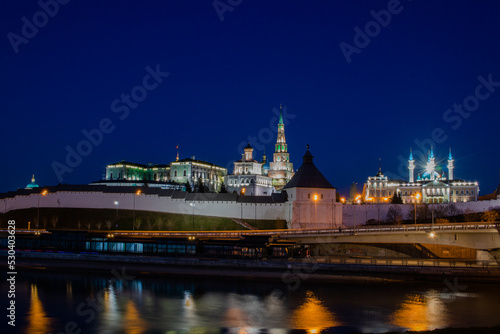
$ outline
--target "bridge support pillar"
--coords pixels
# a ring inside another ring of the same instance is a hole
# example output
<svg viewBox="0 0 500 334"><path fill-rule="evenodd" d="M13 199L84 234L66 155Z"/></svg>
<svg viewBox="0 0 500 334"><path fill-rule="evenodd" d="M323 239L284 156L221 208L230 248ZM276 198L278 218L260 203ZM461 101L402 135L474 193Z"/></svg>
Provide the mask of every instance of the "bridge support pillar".
<svg viewBox="0 0 500 334"><path fill-rule="evenodd" d="M498 261L494 256L493 254L486 250L476 250L476 261Z"/></svg>

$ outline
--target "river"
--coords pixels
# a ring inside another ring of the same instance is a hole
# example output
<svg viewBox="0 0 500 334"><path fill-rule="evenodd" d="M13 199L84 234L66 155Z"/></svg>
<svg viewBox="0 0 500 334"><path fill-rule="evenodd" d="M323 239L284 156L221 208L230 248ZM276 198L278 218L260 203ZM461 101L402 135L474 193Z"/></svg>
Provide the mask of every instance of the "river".
<svg viewBox="0 0 500 334"><path fill-rule="evenodd" d="M500 307L500 285L463 283L453 279L446 279L439 283L387 282L361 282L313 283L302 277L299 283L292 286L277 282L230 280L211 278L134 277L120 270L107 273L91 274L49 272L41 271L18 272L16 284L16 323L15 332L22 333L91 333L167 333L289 333L293 329L300 329L308 333L317 333L327 330L334 333L365 332L381 333L389 331L422 330L449 327L493 326L499 325L498 311ZM12 330L3 316L2 333ZM2 295L6 294L7 285L2 281Z"/></svg>

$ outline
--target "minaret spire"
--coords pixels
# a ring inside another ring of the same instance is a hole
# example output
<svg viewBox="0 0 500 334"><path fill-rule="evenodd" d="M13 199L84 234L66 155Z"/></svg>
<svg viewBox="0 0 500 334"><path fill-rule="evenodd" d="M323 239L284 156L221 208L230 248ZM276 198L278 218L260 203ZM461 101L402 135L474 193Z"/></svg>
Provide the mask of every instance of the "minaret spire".
<svg viewBox="0 0 500 334"><path fill-rule="evenodd" d="M433 147L431 144L431 150L429 151L428 160L427 164L426 171L429 175L430 179L433 180L435 179L435 157L433 151Z"/></svg>
<svg viewBox="0 0 500 334"><path fill-rule="evenodd" d="M449 150L448 165L447 164L448 170L448 180L453 180L454 178L453 169L454 171L454 160L452 156L451 149L451 147Z"/></svg>
<svg viewBox="0 0 500 334"><path fill-rule="evenodd" d="M280 104L280 111L279 124L284 124L283 122L283 118L282 116L283 112L282 108L282 104Z"/></svg>
<svg viewBox="0 0 500 334"><path fill-rule="evenodd" d="M415 162L412 153L412 148L410 148L410 153L408 161L409 177L409 181L410 183L414 183L414 176Z"/></svg>

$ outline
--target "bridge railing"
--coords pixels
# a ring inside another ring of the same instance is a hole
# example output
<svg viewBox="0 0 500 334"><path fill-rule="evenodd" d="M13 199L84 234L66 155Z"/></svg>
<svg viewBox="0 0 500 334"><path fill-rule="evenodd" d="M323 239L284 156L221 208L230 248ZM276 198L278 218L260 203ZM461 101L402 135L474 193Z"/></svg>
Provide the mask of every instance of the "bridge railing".
<svg viewBox="0 0 500 334"><path fill-rule="evenodd" d="M458 260L450 259L406 259L408 258L396 259L372 258L371 259L361 258L327 258L325 259L315 259L319 264L323 263L328 264L359 265L390 266L401 266L424 267L438 267L461 268L491 268L498 269L500 265L495 261ZM311 260L302 260L305 261L311 262Z"/></svg>
<svg viewBox="0 0 500 334"><path fill-rule="evenodd" d="M279 237L305 235L315 235L334 234L343 235L348 234L371 233L408 232L453 231L499 229L500 223L459 223L455 224L426 224L412 225L358 226L346 228L342 227L317 229L313 228L303 229L260 230L222 231L108 231L115 235L139 236L176 237L206 237L229 238L238 238L244 236L258 235ZM24 230L20 229L15 232L20 233L48 233L51 231L39 230ZM9 232L5 229L0 229L0 233L5 232ZM102 231L93 231L96 232L104 232Z"/></svg>

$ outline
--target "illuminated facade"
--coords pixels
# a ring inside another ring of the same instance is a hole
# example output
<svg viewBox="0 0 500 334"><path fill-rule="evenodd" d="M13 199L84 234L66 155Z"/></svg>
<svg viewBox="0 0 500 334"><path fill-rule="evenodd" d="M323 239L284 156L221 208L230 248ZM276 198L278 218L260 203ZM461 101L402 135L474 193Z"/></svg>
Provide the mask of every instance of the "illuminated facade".
<svg viewBox="0 0 500 334"><path fill-rule="evenodd" d="M242 158L234 163L234 167L233 174L226 177L226 183L228 192L235 192L241 195L270 196L273 192L272 178L267 176L267 163L265 154L261 163L253 159L253 148L248 144L244 151Z"/></svg>
<svg viewBox="0 0 500 334"><path fill-rule="evenodd" d="M194 157L171 162L170 167L170 181L183 184L189 182L191 186L195 186L199 180L213 192L218 192L224 179L227 174L227 169L209 162L198 160Z"/></svg>
<svg viewBox="0 0 500 334"><path fill-rule="evenodd" d="M149 164L147 165L123 161L118 163L112 164L106 166L106 180L116 180L139 181L162 181L164 182L169 181L170 167L169 165L165 165Z"/></svg>
<svg viewBox="0 0 500 334"><path fill-rule="evenodd" d="M184 185L188 181L192 187L197 183L199 178L211 191L219 192L222 181L227 174L227 169L205 161L197 160L193 157L175 161L169 165L151 164L146 165L124 161L106 166L106 175L104 181L97 182L94 184L102 184L123 186L126 185L135 185L139 186L147 183L151 186L156 186L166 189L180 189L176 184Z"/></svg>
<svg viewBox="0 0 500 334"><path fill-rule="evenodd" d="M285 186L288 181L290 181L294 174L293 165L290 161L285 138L284 126L282 114L282 109L280 106L280 116L278 126L278 131L277 140L275 146L275 152L273 155L273 162L270 162L270 166L268 176L272 178L272 183L276 190L279 191Z"/></svg>
<svg viewBox="0 0 500 334"><path fill-rule="evenodd" d="M450 150L447 162L448 175L443 171L439 171L436 164L432 147L428 155L427 162L421 176L418 172L417 180L414 179L415 163L411 150L408 161L409 177L407 181L401 180L391 180L386 176L383 175L380 168L378 174L368 178L367 182L364 184L362 197L366 203L384 203L389 202L395 194L400 194L404 203L422 203L448 203L477 201L479 189L478 182L474 181L466 181L454 178L454 159Z"/></svg>

